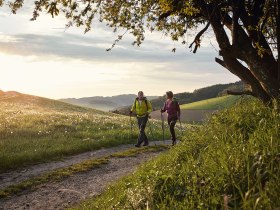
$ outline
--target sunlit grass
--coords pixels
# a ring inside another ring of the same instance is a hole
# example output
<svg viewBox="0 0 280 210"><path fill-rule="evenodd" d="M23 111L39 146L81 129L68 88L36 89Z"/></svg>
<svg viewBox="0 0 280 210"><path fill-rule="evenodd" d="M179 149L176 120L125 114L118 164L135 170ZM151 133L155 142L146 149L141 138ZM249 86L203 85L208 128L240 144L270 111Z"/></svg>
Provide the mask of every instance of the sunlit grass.
<svg viewBox="0 0 280 210"><path fill-rule="evenodd" d="M86 151L95 150L104 147L111 147L123 144L135 144L138 134L138 129L135 118L131 119L128 117L81 107L70 105L62 102L36 97L25 95L21 95L16 97L0 100L0 172L15 168L37 163L59 159L69 155L75 154ZM150 119L146 129L149 140L157 140L162 139L161 122ZM187 127L183 125L184 130ZM168 139L168 132L166 136Z"/></svg>
<svg viewBox="0 0 280 210"><path fill-rule="evenodd" d="M134 174L113 185L100 196L82 203L74 209L153 209L157 210L168 209L184 210L195 209L278 209L280 205L280 134L280 103L275 103L274 108L265 107L258 101L253 100L220 112L212 117L206 124L195 129L185 131L185 141L154 160L149 162Z"/></svg>

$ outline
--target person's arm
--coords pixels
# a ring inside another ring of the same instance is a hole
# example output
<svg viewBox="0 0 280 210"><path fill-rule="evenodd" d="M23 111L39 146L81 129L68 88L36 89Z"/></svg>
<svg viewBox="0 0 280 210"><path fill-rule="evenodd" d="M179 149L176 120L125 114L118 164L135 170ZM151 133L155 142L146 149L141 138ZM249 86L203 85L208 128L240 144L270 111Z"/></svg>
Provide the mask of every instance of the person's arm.
<svg viewBox="0 0 280 210"><path fill-rule="evenodd" d="M136 108L135 105L135 103L136 105L135 100L130 110L130 113L134 112Z"/></svg>
<svg viewBox="0 0 280 210"><path fill-rule="evenodd" d="M163 108L162 107L160 111L162 112L165 112L167 110L166 103L165 101Z"/></svg>

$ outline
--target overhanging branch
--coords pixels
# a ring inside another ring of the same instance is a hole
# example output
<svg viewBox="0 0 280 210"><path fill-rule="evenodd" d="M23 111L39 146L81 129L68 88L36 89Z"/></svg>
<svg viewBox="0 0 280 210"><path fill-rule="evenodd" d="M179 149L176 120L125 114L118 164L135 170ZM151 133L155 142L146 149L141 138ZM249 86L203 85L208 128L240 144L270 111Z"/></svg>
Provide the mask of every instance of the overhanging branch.
<svg viewBox="0 0 280 210"><path fill-rule="evenodd" d="M205 27L197 34L194 40L190 45L189 48L192 48L192 46L195 42L195 47L193 53L196 53L198 47L200 47L201 40L200 38L203 34L209 27L210 25L210 20Z"/></svg>
<svg viewBox="0 0 280 210"><path fill-rule="evenodd" d="M242 95L246 94L247 95L251 95L262 98L266 101L270 99L268 95L262 87L259 82L251 72L251 71L240 63L236 58L229 56L224 55L222 60L218 58L215 59L217 63L218 63L227 69L232 73L239 77L242 81L249 85L250 85L250 89L242 92L233 93L229 93L229 94Z"/></svg>
<svg viewBox="0 0 280 210"><path fill-rule="evenodd" d="M218 58L215 58L215 61L225 68L227 68L225 62L222 60Z"/></svg>
<svg viewBox="0 0 280 210"><path fill-rule="evenodd" d="M240 8L241 0L235 0L237 1L233 1L233 8L232 25L232 45L236 45L238 41L238 32L239 24L238 22L240 14ZM244 3L243 1L242 3Z"/></svg>

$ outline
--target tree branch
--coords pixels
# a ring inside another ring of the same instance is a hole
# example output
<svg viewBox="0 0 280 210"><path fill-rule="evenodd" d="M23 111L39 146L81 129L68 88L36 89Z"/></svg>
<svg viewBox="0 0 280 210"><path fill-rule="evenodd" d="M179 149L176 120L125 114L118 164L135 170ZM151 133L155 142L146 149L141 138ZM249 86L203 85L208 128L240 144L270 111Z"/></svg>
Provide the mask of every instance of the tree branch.
<svg viewBox="0 0 280 210"><path fill-rule="evenodd" d="M244 61L249 65L253 66L260 65L258 66L265 65L264 71L265 69L266 74L271 75L272 79L277 77L276 68L277 64L274 57L270 47L262 32L250 29L250 25L245 24L250 24L245 21L244 25L248 33L248 35L239 24L238 26L238 44L239 48L233 47L229 50L226 48L222 50L223 55L230 55ZM227 28L232 29L232 18L226 13L221 13L224 22ZM258 43L265 49L265 53L260 56L258 54L258 48L254 47L254 43ZM242 16L241 20L246 17L246 14L242 12ZM265 77L261 76L258 78L261 79ZM253 53L247 53L251 51ZM254 66L252 69L256 69Z"/></svg>
<svg viewBox="0 0 280 210"><path fill-rule="evenodd" d="M272 54L269 44L268 44L266 39L262 32L262 29L267 21L268 16L267 18L268 13L265 14L261 13L265 17L261 25L260 26L258 31L256 30L255 29L256 25L254 25L254 27L252 22L254 22L254 24L258 24L259 19L256 23L255 20L252 20L252 17L248 16L248 14L245 7L245 5L244 3L240 5L240 18L244 25L246 30L249 35L249 37L252 41L252 43L254 43L259 42L268 52L268 54ZM260 10L258 13L255 8L255 15L260 14ZM252 29L253 27L253 31Z"/></svg>
<svg viewBox="0 0 280 210"><path fill-rule="evenodd" d="M244 82L250 85L252 89L252 94L262 99L264 100L262 101L269 101L269 97L268 93L266 93L261 85L254 75L252 74L250 70L241 64L236 58L229 56L225 56L227 55L223 56L224 61L221 63L224 63L226 67L229 71L237 76Z"/></svg>
<svg viewBox="0 0 280 210"><path fill-rule="evenodd" d="M241 0L235 0L237 1L233 1L233 8L232 25L232 44L234 47L237 43L238 45L238 36L239 24L238 22L241 10L240 9L240 4L245 2L243 1L242 3Z"/></svg>
<svg viewBox="0 0 280 210"><path fill-rule="evenodd" d="M258 24L261 18L263 17L264 13L263 14L264 10L265 0L257 0L253 1L254 3L253 8L253 12L252 10L253 15L250 17L250 21L253 27L259 26L258 25Z"/></svg>
<svg viewBox="0 0 280 210"><path fill-rule="evenodd" d="M203 34L209 27L210 25L210 20L205 27L197 34L194 40L190 45L189 48L192 48L192 46L195 42L195 47L193 53L196 53L198 47L200 47L201 40L200 38Z"/></svg>
<svg viewBox="0 0 280 210"><path fill-rule="evenodd" d="M216 57L215 60L216 62L225 68L227 68L225 62L222 60Z"/></svg>
<svg viewBox="0 0 280 210"><path fill-rule="evenodd" d="M241 64L236 58L224 55L224 60L222 60L218 58L215 59L217 63L218 63L227 69L232 73L238 77L244 82L250 85L251 89L251 91L245 93L251 95L262 98L265 101L269 101L269 97L268 95L263 89L260 85L258 81L250 71L250 70ZM249 93L249 92L253 92L250 94Z"/></svg>

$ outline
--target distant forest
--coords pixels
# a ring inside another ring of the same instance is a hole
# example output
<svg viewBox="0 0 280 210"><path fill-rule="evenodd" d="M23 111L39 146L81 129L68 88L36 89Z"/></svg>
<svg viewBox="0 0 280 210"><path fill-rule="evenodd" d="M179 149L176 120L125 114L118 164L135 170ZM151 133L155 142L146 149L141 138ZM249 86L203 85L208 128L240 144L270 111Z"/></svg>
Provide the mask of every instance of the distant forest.
<svg viewBox="0 0 280 210"><path fill-rule="evenodd" d="M236 91L242 91L244 88L244 83L240 81L237 81L239 82L224 84L219 84L206 87L194 90L193 92L174 93L174 97L178 98L179 104L183 104L190 103L216 97L222 96L227 94L227 90ZM158 110L159 109L163 106L164 102L166 99L165 95L151 100L151 102L154 110ZM112 112L127 115L130 108L130 106L125 106L112 111Z"/></svg>

